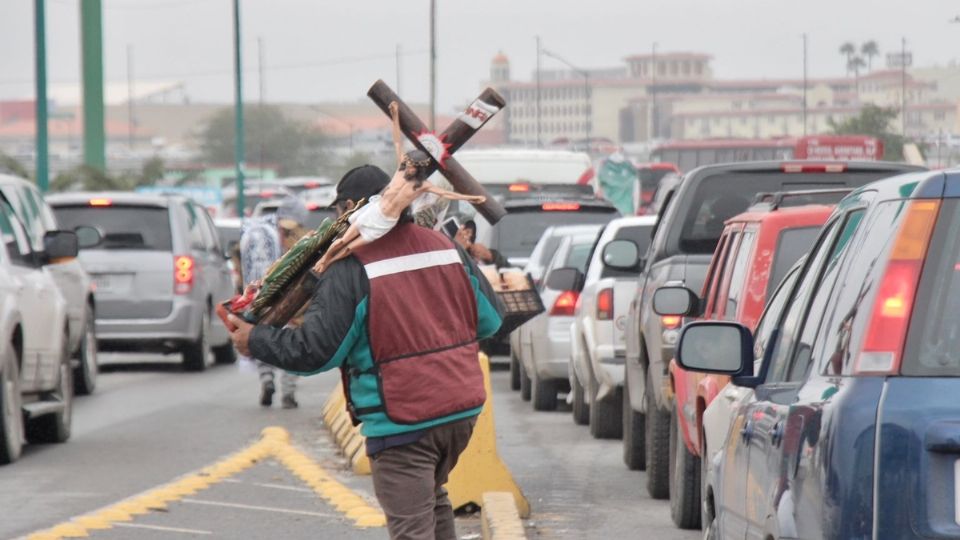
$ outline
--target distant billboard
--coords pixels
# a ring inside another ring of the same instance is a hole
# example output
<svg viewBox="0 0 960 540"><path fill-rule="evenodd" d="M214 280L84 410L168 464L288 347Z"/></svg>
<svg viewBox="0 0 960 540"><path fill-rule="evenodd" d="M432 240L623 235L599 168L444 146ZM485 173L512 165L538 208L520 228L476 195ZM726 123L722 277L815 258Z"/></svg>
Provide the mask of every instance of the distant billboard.
<svg viewBox="0 0 960 540"><path fill-rule="evenodd" d="M887 53L886 58L886 63L888 68L895 69L912 66L913 63L912 52L899 52L897 53Z"/></svg>

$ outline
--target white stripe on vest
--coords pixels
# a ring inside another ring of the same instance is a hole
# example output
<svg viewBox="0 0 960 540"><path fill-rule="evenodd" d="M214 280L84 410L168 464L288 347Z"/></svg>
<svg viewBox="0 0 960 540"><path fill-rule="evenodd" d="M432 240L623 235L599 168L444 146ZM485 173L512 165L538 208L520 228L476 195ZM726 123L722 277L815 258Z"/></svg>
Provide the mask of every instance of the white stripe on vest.
<svg viewBox="0 0 960 540"><path fill-rule="evenodd" d="M399 273L452 264L461 264L462 260L456 249L447 249L420 253L387 259L366 264L365 268L368 279L373 279Z"/></svg>

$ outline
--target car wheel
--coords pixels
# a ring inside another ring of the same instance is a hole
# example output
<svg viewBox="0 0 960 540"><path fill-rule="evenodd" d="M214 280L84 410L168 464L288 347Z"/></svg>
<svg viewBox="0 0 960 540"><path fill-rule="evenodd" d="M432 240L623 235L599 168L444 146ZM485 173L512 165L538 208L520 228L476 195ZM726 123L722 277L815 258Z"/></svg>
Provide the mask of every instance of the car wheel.
<svg viewBox="0 0 960 540"><path fill-rule="evenodd" d="M589 422L589 415L590 405L586 402L585 390L578 379L575 374L572 378L572 395L573 393L572 414L574 423L578 425L587 425Z"/></svg>
<svg viewBox="0 0 960 540"><path fill-rule="evenodd" d="M521 397L523 401L530 401L532 392L532 382L530 378L527 374L525 369L521 365L520 372L520 391Z"/></svg>
<svg viewBox="0 0 960 540"><path fill-rule="evenodd" d="M617 389L614 394L602 400L598 399L598 383L591 378L590 384L591 405L589 415L589 432L596 439L616 439L622 437L622 421L621 417L622 407L622 389Z"/></svg>
<svg viewBox="0 0 960 540"><path fill-rule="evenodd" d="M71 431L74 381L67 345L68 336L64 335L64 349L61 356L56 390L51 394L50 399L62 403L62 409L56 413L48 414L30 420L26 427L27 440L32 443L63 443L69 439Z"/></svg>
<svg viewBox="0 0 960 540"><path fill-rule="evenodd" d="M8 464L17 460L21 454L24 438L23 410L21 404L21 393L19 369L19 360L12 343L7 343L0 359L0 464Z"/></svg>
<svg viewBox="0 0 960 540"><path fill-rule="evenodd" d="M184 369L188 371L202 371L206 369L207 361L210 351L209 337L210 331L210 315L208 310L203 310L200 333L197 340L188 344L182 351Z"/></svg>
<svg viewBox="0 0 960 540"><path fill-rule="evenodd" d="M629 378L625 376L624 388L622 396L623 448L623 461L629 470L645 470L645 415L632 409L630 395Z"/></svg>
<svg viewBox="0 0 960 540"><path fill-rule="evenodd" d="M74 372L75 391L76 395L88 395L94 392L99 369L97 355L97 344L95 330L95 315L92 307L88 305L86 309L86 321L77 356L79 363Z"/></svg>
<svg viewBox="0 0 960 540"><path fill-rule="evenodd" d="M532 400L534 410L541 411L555 411L558 403L557 395L558 391L558 381L553 379L543 379L536 373L534 373L532 388Z"/></svg>
<svg viewBox="0 0 960 540"><path fill-rule="evenodd" d="M226 344L213 348L214 359L215 363L221 365L232 364L236 362L237 358L236 352L233 346L232 342L228 341Z"/></svg>
<svg viewBox="0 0 960 540"><path fill-rule="evenodd" d="M670 442L670 414L658 407L655 397L652 376L648 367L647 372L645 397L646 403L645 428L645 463L647 479L647 488L649 495L655 499L666 499L670 496L669 487L669 464L671 457L669 452Z"/></svg>
<svg viewBox="0 0 960 540"><path fill-rule="evenodd" d="M521 372L522 368L520 365L519 361L516 357L513 352L511 352L510 361L510 389L514 391L520 390L521 384Z"/></svg>
<svg viewBox="0 0 960 540"><path fill-rule="evenodd" d="M700 527L701 516L700 511L700 461L697 456L691 454L683 440L676 411L671 414L670 431L670 449L671 455L670 468L670 494L671 516L675 524L681 529L695 529Z"/></svg>

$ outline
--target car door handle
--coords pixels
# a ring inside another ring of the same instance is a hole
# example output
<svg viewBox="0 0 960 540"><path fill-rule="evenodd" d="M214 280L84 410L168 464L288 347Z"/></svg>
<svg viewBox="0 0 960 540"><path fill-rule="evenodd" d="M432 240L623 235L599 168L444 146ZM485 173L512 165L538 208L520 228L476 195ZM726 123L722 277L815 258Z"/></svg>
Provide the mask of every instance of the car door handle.
<svg viewBox="0 0 960 540"><path fill-rule="evenodd" d="M748 420L744 425L740 432L743 441L748 442L752 438L753 432L753 420Z"/></svg>
<svg viewBox="0 0 960 540"><path fill-rule="evenodd" d="M770 439L771 445L775 447L779 447L783 440L784 430L784 422L781 420L776 423L773 429L770 434Z"/></svg>

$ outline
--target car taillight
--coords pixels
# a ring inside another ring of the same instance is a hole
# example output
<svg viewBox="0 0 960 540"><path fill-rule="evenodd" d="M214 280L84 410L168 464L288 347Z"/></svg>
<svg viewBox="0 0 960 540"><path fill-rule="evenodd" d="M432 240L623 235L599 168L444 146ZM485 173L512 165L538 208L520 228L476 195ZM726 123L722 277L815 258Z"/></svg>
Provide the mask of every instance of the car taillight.
<svg viewBox="0 0 960 540"><path fill-rule="evenodd" d="M667 316L661 316L661 323L664 329L674 329L679 328L682 322L682 317L678 316L671 315Z"/></svg>
<svg viewBox="0 0 960 540"><path fill-rule="evenodd" d="M613 319L613 288L608 288L600 291L597 297L597 309L596 316L597 320L606 321Z"/></svg>
<svg viewBox="0 0 960 540"><path fill-rule="evenodd" d="M195 260L190 256L177 256L174 260L174 294L187 294L192 290L194 282Z"/></svg>
<svg viewBox="0 0 960 540"><path fill-rule="evenodd" d="M576 305L580 295L574 291L564 291L555 301L551 309L550 314L552 316L573 316L574 314Z"/></svg>
<svg viewBox="0 0 960 540"><path fill-rule="evenodd" d="M782 171L786 173L820 173L843 172L846 170L846 164L842 163L782 163Z"/></svg>
<svg viewBox="0 0 960 540"><path fill-rule="evenodd" d="M530 192L530 185L525 183L517 183L509 185L508 190L511 192Z"/></svg>
<svg viewBox="0 0 960 540"><path fill-rule="evenodd" d="M547 211L579 211L582 206L578 203L558 203L554 202L552 203L546 203L542 204L542 210Z"/></svg>
<svg viewBox="0 0 960 540"><path fill-rule="evenodd" d="M940 201L918 200L910 203L902 225L899 230L886 268L879 286L863 348L857 359L854 370L857 374L893 374L899 371L907 332L916 292L930 238L940 207Z"/></svg>
<svg viewBox="0 0 960 540"><path fill-rule="evenodd" d="M112 205L112 200L108 198L91 198L88 202L89 205L93 207L104 207Z"/></svg>

